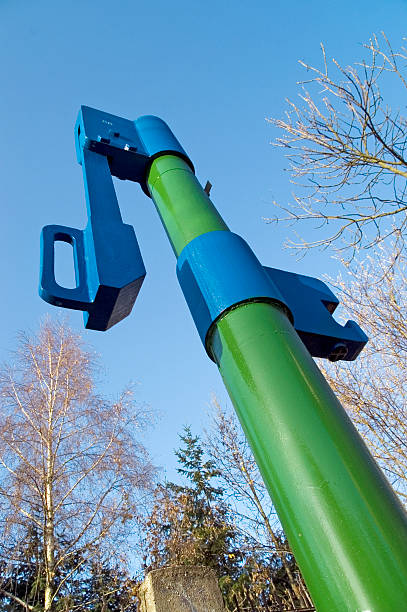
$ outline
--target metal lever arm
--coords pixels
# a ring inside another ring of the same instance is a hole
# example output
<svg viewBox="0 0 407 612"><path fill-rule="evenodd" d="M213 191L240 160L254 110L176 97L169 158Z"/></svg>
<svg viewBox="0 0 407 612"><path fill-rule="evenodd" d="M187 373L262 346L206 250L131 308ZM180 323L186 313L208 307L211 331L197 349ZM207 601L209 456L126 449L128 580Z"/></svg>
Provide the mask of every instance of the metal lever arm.
<svg viewBox="0 0 407 612"><path fill-rule="evenodd" d="M47 226L43 229L41 241L41 272L39 293L44 300L54 305L85 311L85 324L88 329L107 330L130 313L145 276L145 270L133 227L123 224L111 176L138 182L149 196L146 180L153 160L162 155L172 154L185 160L189 167L193 166L186 153L165 122L155 116L144 116L132 121L82 105L75 127L75 143L77 158L83 169L88 215L88 225L83 231L63 226ZM73 289L61 287L56 281L54 270L55 257L54 250L55 242L63 240L73 245L77 286Z"/></svg>
<svg viewBox="0 0 407 612"><path fill-rule="evenodd" d="M45 301L58 306L85 311L85 325L88 329L107 330L130 313L145 276L145 269L133 227L123 223L120 213L107 158L103 155L84 149L82 153L82 162L88 217L88 225L84 231L62 226L45 226L42 232L40 294ZM62 288L55 280L54 265L55 260L54 245L57 240L65 241L73 245L77 287L73 289Z"/></svg>

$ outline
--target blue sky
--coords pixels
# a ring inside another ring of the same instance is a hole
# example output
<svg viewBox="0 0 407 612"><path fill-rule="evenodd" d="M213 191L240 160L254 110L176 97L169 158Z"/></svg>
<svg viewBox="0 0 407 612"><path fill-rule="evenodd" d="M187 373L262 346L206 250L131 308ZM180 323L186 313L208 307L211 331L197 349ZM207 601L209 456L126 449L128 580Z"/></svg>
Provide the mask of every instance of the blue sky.
<svg viewBox="0 0 407 612"><path fill-rule="evenodd" d="M264 264L315 275L335 274L336 264L326 253L312 253L298 263L282 246L289 229L264 223L263 218L273 215L272 201L288 202L292 190L282 151L269 145L275 134L264 118L283 115L286 97L296 98L296 82L304 76L297 60L320 63L319 43L323 41L328 53L347 65L361 56L361 45L372 34L384 30L396 47L406 33L407 1L299 1L198 1L88 0L61 2L46 0L0 0L0 28L2 44L0 109L2 118L1 181L2 219L0 240L3 294L0 304L0 358L5 360L19 330L35 329L41 317L58 311L38 298L39 238L42 226L53 223L83 228L86 222L81 170L75 159L73 127L81 103L132 119L144 114L156 114L167 121L192 159L201 182L212 181L212 198L231 229L246 238ZM132 183L115 182L124 221L134 225L148 273L131 316L106 333L83 330L86 338L100 355L106 375L101 387L112 395L134 380L139 400L149 403L161 416L148 441L155 460L172 478L175 462L171 450L178 445L177 434L186 422L198 433L205 425L212 392L224 403L228 401L215 365L206 357L176 281L174 257L151 201ZM73 312L69 318L74 329L82 329L82 314Z"/></svg>

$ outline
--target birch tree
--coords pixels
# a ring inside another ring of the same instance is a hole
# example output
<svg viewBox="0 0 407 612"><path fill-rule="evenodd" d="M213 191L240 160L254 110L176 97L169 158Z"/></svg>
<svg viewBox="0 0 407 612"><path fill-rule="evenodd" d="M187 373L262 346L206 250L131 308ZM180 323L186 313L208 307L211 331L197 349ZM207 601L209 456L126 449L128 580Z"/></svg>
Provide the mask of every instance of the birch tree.
<svg viewBox="0 0 407 612"><path fill-rule="evenodd" d="M56 609L56 604L85 563L107 563L109 567L123 567L125 560L125 539L143 504L143 497L151 482L153 470L145 449L140 442L140 430L149 418L133 400L131 393L125 392L113 403L98 395L95 388L95 361L91 352L86 349L80 337L64 325L46 322L36 336L21 335L18 348L11 364L2 369L0 381L0 517L3 526L2 559L8 563L17 563L22 544L30 531L35 530L40 542L40 562L43 579L42 608L45 612ZM25 602L27 611L35 609Z"/></svg>
<svg viewBox="0 0 407 612"><path fill-rule="evenodd" d="M350 66L343 66L335 59L329 59L322 44L322 66L318 68L300 61L307 74L300 84L299 103L289 99L285 119L270 118L270 122L280 130L281 135L274 143L283 148L289 160L292 180L295 185L291 204L276 203L283 212L268 220L300 221L299 235L305 236L304 221L319 228L317 240L302 239L289 241L289 245L299 250L330 245L339 249L348 249L351 255L360 247L369 247L391 237L402 245L407 224L406 184L407 172L406 141L407 137L407 118L399 108L407 93L406 67L407 51L405 47L395 50L384 34L379 37L373 36L364 47L364 58Z"/></svg>

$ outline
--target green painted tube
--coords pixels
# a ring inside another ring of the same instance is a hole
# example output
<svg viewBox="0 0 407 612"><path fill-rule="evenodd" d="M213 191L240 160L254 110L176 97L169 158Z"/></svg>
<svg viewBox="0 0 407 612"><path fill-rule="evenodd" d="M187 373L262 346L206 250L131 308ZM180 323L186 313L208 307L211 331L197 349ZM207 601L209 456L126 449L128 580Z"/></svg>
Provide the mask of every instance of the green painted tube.
<svg viewBox="0 0 407 612"><path fill-rule="evenodd" d="M309 589L319 612L387 612L407 609L407 520L405 512L335 396L284 313L276 306L263 303L248 303L228 311L217 323L209 339L209 347L217 364ZM150 190L177 256L188 242L202 233L227 228L185 162L170 155L154 160L148 181Z"/></svg>
<svg viewBox="0 0 407 612"><path fill-rule="evenodd" d="M285 315L269 304L253 303L234 309L220 320L211 339L211 348L254 455L318 611L329 612L359 611L384 612L407 609L407 523L404 511L343 409Z"/></svg>
<svg viewBox="0 0 407 612"><path fill-rule="evenodd" d="M151 167L148 179L148 186L174 251L177 257L185 246L196 237L207 232L219 230L228 230L227 226L223 220L186 162L179 158L170 155L160 157L154 161Z"/></svg>

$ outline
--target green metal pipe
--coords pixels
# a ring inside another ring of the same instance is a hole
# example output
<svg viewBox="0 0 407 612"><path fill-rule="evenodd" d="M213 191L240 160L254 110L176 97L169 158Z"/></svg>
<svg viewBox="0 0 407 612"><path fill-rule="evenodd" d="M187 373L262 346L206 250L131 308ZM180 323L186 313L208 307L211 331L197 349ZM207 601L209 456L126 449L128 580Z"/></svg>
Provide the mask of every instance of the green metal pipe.
<svg viewBox="0 0 407 612"><path fill-rule="evenodd" d="M384 612L407 609L407 525L404 511L343 409L285 315L269 304L254 303L242 306L230 312L219 321L211 340L212 351L285 531L318 611L330 612L359 611Z"/></svg>
<svg viewBox="0 0 407 612"><path fill-rule="evenodd" d="M227 226L186 162L180 158L168 155L160 157L153 162L148 177L148 187L174 251L177 257L188 243L196 237L207 232L219 230L228 230Z"/></svg>
<svg viewBox="0 0 407 612"><path fill-rule="evenodd" d="M264 303L248 303L228 311L217 323L207 343L218 366L301 570L319 612L386 612L407 609L407 517L402 507L330 388L284 313L276 306ZM205 232L228 229L186 163L172 156L165 156L154 161L148 179L149 188L177 256L192 239Z"/></svg>

